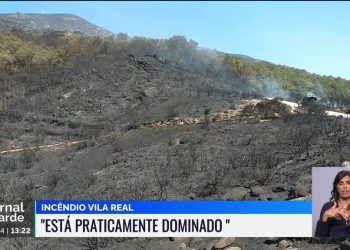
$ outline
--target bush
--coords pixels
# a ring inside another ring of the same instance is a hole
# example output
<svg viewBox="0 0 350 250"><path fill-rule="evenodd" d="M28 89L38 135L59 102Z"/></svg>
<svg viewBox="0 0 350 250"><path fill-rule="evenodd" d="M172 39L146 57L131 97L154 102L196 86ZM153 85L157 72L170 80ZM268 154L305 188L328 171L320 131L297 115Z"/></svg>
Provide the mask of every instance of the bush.
<svg viewBox="0 0 350 250"><path fill-rule="evenodd" d="M155 181L158 188L158 199L162 199L166 200L168 196L167 189L167 188L170 183L169 169L168 169L170 166L170 160L167 162L161 162L160 164L154 163L154 165L153 172Z"/></svg>
<svg viewBox="0 0 350 250"><path fill-rule="evenodd" d="M285 117L289 114L290 110L290 108L289 106L282 103L278 100L276 99L272 99L274 100L265 100L261 102L260 102L256 105L258 114L259 114L266 118L277 117L275 116Z"/></svg>
<svg viewBox="0 0 350 250"><path fill-rule="evenodd" d="M93 250L102 248L106 248L111 246L119 239L115 238L83 238L81 239L77 239L77 241L75 243L79 248Z"/></svg>
<svg viewBox="0 0 350 250"><path fill-rule="evenodd" d="M245 106L242 111L242 114L246 116L258 116L264 118L270 118L283 117L283 118L287 117L290 113L290 107L287 105L282 103L277 99L274 99L270 100L264 100L260 102L255 105L251 104Z"/></svg>
<svg viewBox="0 0 350 250"><path fill-rule="evenodd" d="M17 164L16 160L15 159L11 157L12 158L8 157L3 157L3 159L0 155L0 168L4 170L4 172L11 171L9 172L14 172L16 170Z"/></svg>
<svg viewBox="0 0 350 250"><path fill-rule="evenodd" d="M324 106L314 102L312 102L308 104L308 114L317 115L325 115L325 108Z"/></svg>
<svg viewBox="0 0 350 250"><path fill-rule="evenodd" d="M124 199L133 200L138 200L149 199L150 197L150 186L151 188L150 182L148 178L143 176L141 177L137 177L134 179L126 181L126 189L124 195Z"/></svg>
<svg viewBox="0 0 350 250"><path fill-rule="evenodd" d="M201 129L208 131L209 131L209 125L210 123L208 115L205 115L203 122L200 124Z"/></svg>
<svg viewBox="0 0 350 250"><path fill-rule="evenodd" d="M67 126L72 129L76 129L80 127L81 125L79 122L69 121Z"/></svg>
<svg viewBox="0 0 350 250"><path fill-rule="evenodd" d="M237 169L242 163L242 158L237 155L233 154L226 162L222 163L218 161L210 164L207 164L205 168L203 168L202 175L203 180L196 191L196 195L199 197L206 197L217 194L228 189L232 187L238 183L237 177Z"/></svg>
<svg viewBox="0 0 350 250"><path fill-rule="evenodd" d="M177 108L178 105L174 102L170 104L166 109L166 119L169 119L170 120L176 117L180 114Z"/></svg>
<svg viewBox="0 0 350 250"><path fill-rule="evenodd" d="M123 151L123 146L120 140L115 140L117 141L114 141L112 145L113 149L113 153L118 153Z"/></svg>
<svg viewBox="0 0 350 250"><path fill-rule="evenodd" d="M20 156L20 160L23 165L23 166L25 169L29 169L33 166L36 159L35 154L36 153L32 150L28 149L22 152Z"/></svg>
<svg viewBox="0 0 350 250"><path fill-rule="evenodd" d="M246 116L250 116L255 114L255 105L251 104L249 104L245 106L242 111L242 114Z"/></svg>
<svg viewBox="0 0 350 250"><path fill-rule="evenodd" d="M6 190L5 186L3 182L0 182L0 201L1 203L5 203L5 198Z"/></svg>
<svg viewBox="0 0 350 250"><path fill-rule="evenodd" d="M51 191L56 188L56 187L58 183L59 178L58 174L54 173L50 175L49 175L46 181L46 185L47 185L50 191Z"/></svg>

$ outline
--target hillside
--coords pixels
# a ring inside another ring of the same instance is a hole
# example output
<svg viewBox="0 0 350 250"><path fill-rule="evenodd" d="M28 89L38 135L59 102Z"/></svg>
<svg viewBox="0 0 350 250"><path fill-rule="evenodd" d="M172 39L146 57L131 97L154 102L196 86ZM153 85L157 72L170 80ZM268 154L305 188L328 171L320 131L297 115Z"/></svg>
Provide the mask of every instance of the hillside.
<svg viewBox="0 0 350 250"><path fill-rule="evenodd" d="M277 65L264 61L258 60L242 55L235 55L199 48L197 48L197 43L182 36L175 36L165 40L149 39L141 37L130 38L125 34L118 33L115 39L111 37L109 38L94 40L95 44L92 44L93 39L85 39L78 36L68 37L54 31L46 30L43 35L35 35L35 32L27 33L23 42L36 43L52 46L53 45L67 53L73 53L73 49L78 49L78 43L82 41L82 46L90 46L83 49L91 51L76 51L79 53L106 53L107 49L119 50L120 49L129 50L133 53L142 56L156 55L161 60L168 60L189 69L199 73L215 75L233 88L235 92L246 95L267 96L279 96L293 101L297 101L308 95L314 95L324 104L335 108L348 109L350 97L350 81L337 77L316 75L303 70L281 65ZM10 53L3 50L1 53Z"/></svg>
<svg viewBox="0 0 350 250"><path fill-rule="evenodd" d="M130 38L125 34L119 34L114 38L106 38L69 35L52 30L25 32L0 33L0 151L5 152L0 155L0 197L4 202L23 200L31 202L37 199L68 199L235 200L274 200L311 199L311 167L339 165L350 158L350 127L347 119L325 116L324 107L316 104L295 112L277 99L267 100L264 96L282 96L289 100L298 100L309 91L327 94L321 98L327 104L345 105L349 97L348 80L311 74L305 71L255 60L246 60L236 56L209 50L198 50L196 42L177 35L164 41L139 37ZM218 239L117 239L74 239L70 241L58 239L3 239L0 244L26 249L46 248L75 249L87 248L134 249L179 249L180 242L192 249L204 249ZM237 238L233 244L244 249L280 249L281 239L255 239ZM308 239L287 239L293 247L301 249L324 249L317 240L309 244Z"/></svg>
<svg viewBox="0 0 350 250"><path fill-rule="evenodd" d="M89 22L78 16L70 14L47 14L25 13L16 13L8 14L0 14L0 31L10 31L14 28L19 28L28 31L40 31L50 29L71 33L74 33L91 36L110 36L114 34L104 28L99 27Z"/></svg>
<svg viewBox="0 0 350 250"><path fill-rule="evenodd" d="M20 25L7 20L0 19L0 32L9 32L15 29L20 29L21 27Z"/></svg>

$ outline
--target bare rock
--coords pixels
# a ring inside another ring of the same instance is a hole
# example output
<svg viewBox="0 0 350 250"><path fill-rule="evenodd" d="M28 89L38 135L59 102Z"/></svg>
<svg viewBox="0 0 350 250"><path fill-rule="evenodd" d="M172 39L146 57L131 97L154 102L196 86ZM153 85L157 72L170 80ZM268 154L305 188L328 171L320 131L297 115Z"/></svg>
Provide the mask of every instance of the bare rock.
<svg viewBox="0 0 350 250"><path fill-rule="evenodd" d="M230 248L225 248L225 250L241 250L241 248L239 247L228 247Z"/></svg>
<svg viewBox="0 0 350 250"><path fill-rule="evenodd" d="M298 183L295 188L296 194L296 196L301 197L303 197L307 195L308 193L305 187L300 184L301 183Z"/></svg>
<svg viewBox="0 0 350 250"><path fill-rule="evenodd" d="M289 247L293 245L292 244L291 241L286 240L282 240L278 243L277 247L281 249L284 249Z"/></svg>
<svg viewBox="0 0 350 250"><path fill-rule="evenodd" d="M189 246L191 242L192 238L188 237L175 237L174 240L176 243L183 243L186 245L184 246Z"/></svg>
<svg viewBox="0 0 350 250"><path fill-rule="evenodd" d="M195 193L190 193L187 195L190 200L195 200L197 196L196 195Z"/></svg>
<svg viewBox="0 0 350 250"><path fill-rule="evenodd" d="M215 248L216 243L220 242L217 240L209 242L208 247L207 245L206 250L214 250Z"/></svg>
<svg viewBox="0 0 350 250"><path fill-rule="evenodd" d="M279 192L283 192L287 191L285 187L281 186L277 186L275 187L274 187L272 191L276 193Z"/></svg>
<svg viewBox="0 0 350 250"><path fill-rule="evenodd" d="M232 245L234 243L235 239L234 237L224 237L226 238L222 238L219 240L220 241L216 243L214 247L217 249L223 249L227 247Z"/></svg>
<svg viewBox="0 0 350 250"><path fill-rule="evenodd" d="M206 240L209 238L190 238L192 239L190 243L190 247L196 249L206 249L207 243L208 245L209 240Z"/></svg>
<svg viewBox="0 0 350 250"><path fill-rule="evenodd" d="M186 250L187 248L186 244L182 242L182 243L179 244L176 249L179 250Z"/></svg>
<svg viewBox="0 0 350 250"><path fill-rule="evenodd" d="M222 197L223 200L244 200L249 193L249 190L243 187L236 187L224 194Z"/></svg>
<svg viewBox="0 0 350 250"><path fill-rule="evenodd" d="M350 167L350 162L348 161L346 161L342 163L342 166L345 167Z"/></svg>
<svg viewBox="0 0 350 250"><path fill-rule="evenodd" d="M253 186L252 188L251 186L251 191L250 193L252 197L255 197L260 196L264 194L268 193L267 190L266 191L263 187L259 186Z"/></svg>

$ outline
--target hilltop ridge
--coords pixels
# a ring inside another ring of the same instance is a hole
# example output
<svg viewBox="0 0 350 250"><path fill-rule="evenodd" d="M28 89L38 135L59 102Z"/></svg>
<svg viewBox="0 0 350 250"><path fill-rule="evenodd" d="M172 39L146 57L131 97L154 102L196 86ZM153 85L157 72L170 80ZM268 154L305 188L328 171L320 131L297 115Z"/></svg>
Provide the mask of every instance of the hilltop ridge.
<svg viewBox="0 0 350 250"><path fill-rule="evenodd" d="M51 29L72 33L76 33L91 36L109 36L113 35L113 33L104 28L98 26L87 21L79 16L72 14L48 14L26 13L18 13L0 14L0 31L10 31L14 28L26 30L34 30L38 31L42 30Z"/></svg>

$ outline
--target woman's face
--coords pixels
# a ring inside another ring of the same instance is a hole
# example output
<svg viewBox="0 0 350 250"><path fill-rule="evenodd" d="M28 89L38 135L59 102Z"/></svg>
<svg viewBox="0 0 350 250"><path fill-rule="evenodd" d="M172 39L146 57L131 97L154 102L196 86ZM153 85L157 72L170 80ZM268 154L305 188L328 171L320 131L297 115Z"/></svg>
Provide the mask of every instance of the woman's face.
<svg viewBox="0 0 350 250"><path fill-rule="evenodd" d="M337 190L340 198L345 199L349 199L350 197L350 178L349 176L345 176L338 182L337 186Z"/></svg>

